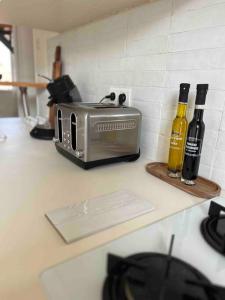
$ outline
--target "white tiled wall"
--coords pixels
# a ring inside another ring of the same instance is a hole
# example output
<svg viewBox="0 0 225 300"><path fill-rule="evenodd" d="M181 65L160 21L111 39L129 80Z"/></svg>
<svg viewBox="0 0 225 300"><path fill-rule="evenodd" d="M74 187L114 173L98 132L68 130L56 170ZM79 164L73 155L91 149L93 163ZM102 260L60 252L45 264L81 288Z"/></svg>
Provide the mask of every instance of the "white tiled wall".
<svg viewBox="0 0 225 300"><path fill-rule="evenodd" d="M185 82L191 82L189 119L192 117L196 83L209 83L210 88L207 99L207 109L205 113L206 133L202 156L200 173L205 176L217 180L225 189L225 0L161 0L131 10L103 20L87 25L75 30L67 32L51 40L49 44L49 61L52 62L55 46L59 44L63 49L64 73L70 74L80 91L84 101L97 101L109 92L110 86L127 87L132 88L133 98L133 105L143 111L143 123L141 143L141 151L148 159L167 161L171 121L175 114L179 84Z"/></svg>

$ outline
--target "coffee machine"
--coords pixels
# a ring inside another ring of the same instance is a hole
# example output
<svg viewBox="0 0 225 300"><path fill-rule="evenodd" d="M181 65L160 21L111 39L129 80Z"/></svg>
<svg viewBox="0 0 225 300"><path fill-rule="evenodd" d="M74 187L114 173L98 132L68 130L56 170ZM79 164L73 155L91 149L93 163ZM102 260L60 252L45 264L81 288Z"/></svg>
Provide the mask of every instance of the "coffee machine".
<svg viewBox="0 0 225 300"><path fill-rule="evenodd" d="M44 123L44 125L38 125L34 127L30 133L30 135L34 138L45 140L51 140L53 139L55 135L55 131L54 127L55 123L54 119L55 111L55 105L60 103L64 103L81 102L81 97L79 92L77 88L69 76L70 75L64 75L52 81L51 80L47 86L48 93L49 92L50 93L48 105L50 108L50 114L52 108L53 112L53 116L50 117L51 123L49 120L49 124L47 127Z"/></svg>

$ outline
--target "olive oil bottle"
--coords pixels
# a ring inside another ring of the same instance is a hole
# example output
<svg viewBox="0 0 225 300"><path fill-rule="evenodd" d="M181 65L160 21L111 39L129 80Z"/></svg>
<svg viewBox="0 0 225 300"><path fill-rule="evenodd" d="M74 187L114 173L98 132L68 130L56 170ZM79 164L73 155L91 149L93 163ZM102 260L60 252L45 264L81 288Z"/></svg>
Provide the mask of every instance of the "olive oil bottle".
<svg viewBox="0 0 225 300"><path fill-rule="evenodd" d="M186 139L187 130L188 124L186 117L186 113L188 100L188 95L190 87L190 84L186 83L180 83L180 90L177 114L174 120L173 120L171 137L170 142L169 156L168 165L168 175L171 177L181 177L182 166L183 164L184 150Z"/></svg>
<svg viewBox="0 0 225 300"><path fill-rule="evenodd" d="M208 84L197 84L197 94L196 98L194 114L193 118L188 127L188 131L186 143L184 160L182 174L182 180L185 184L189 185L193 185L195 184L194 180L197 179L200 162L202 148L205 129L205 125L203 119L204 109L208 88Z"/></svg>

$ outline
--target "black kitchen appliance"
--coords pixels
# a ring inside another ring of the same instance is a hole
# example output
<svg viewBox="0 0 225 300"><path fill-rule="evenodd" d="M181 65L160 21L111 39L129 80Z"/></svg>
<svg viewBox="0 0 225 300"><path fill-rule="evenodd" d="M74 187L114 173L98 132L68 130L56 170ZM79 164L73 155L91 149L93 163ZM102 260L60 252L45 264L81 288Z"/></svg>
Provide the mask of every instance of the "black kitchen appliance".
<svg viewBox="0 0 225 300"><path fill-rule="evenodd" d="M79 92L77 88L69 76L70 75L65 75L61 77L54 80L50 82L47 86L48 91L50 94L48 105L50 107L54 105L55 104L63 103L82 102L81 97ZM31 130L30 135L34 138L48 140L52 140L55 134L55 130L49 125L49 127L46 127L46 125L37 125Z"/></svg>
<svg viewBox="0 0 225 300"><path fill-rule="evenodd" d="M223 287L214 285L200 272L193 266L179 259L172 256L172 249L174 240L174 236L172 236L170 247L168 255L157 253L143 253L135 254L125 258L110 254L108 256L108 275L105 281L103 291L103 300L187 300L221 300L225 299L225 288Z"/></svg>
<svg viewBox="0 0 225 300"><path fill-rule="evenodd" d="M214 249L220 253L225 256L225 216L224 211L225 213L225 207L213 201L212 201L209 208L208 217L207 217L202 221L201 225L201 229L203 236L209 245L214 248Z"/></svg>

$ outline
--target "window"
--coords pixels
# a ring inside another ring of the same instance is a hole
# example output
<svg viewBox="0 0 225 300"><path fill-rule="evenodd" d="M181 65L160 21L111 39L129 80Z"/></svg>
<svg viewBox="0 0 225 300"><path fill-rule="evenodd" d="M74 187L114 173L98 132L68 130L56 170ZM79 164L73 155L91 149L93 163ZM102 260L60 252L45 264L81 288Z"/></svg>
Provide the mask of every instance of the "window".
<svg viewBox="0 0 225 300"><path fill-rule="evenodd" d="M5 45L1 42L0 43L0 74L2 74L2 81L12 81L12 62L11 53ZM11 90L12 88L13 87L7 86L0 86L0 90Z"/></svg>

